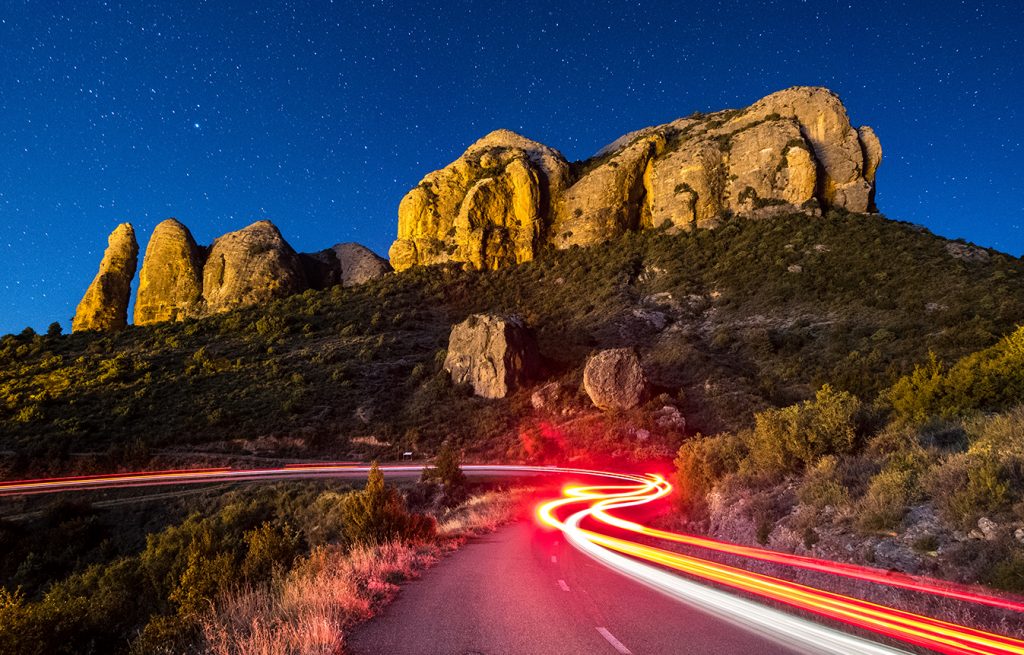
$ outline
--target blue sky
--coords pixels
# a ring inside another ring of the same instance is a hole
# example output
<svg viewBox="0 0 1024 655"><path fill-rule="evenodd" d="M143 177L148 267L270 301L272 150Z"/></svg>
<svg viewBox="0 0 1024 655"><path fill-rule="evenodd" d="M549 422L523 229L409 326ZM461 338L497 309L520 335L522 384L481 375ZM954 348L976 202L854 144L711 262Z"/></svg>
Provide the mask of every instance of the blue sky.
<svg viewBox="0 0 1024 655"><path fill-rule="evenodd" d="M499 126L513 129L580 159L627 131L692 113L746 105L773 91L797 84L826 85L841 95L855 123L874 126L886 151L878 180L878 207L892 218L920 223L945 236L964 238L1017 255L1024 253L1023 204L1024 11L1016 2L740 2L457 2L208 2L0 2L0 334L59 321L68 329L74 308L93 276L110 230L123 220L134 223L143 248L153 225L171 215L187 224L202 244L260 218L271 218L297 250L316 250L341 241L357 240L384 254L395 234L397 202L425 173L448 163L478 137Z"/></svg>

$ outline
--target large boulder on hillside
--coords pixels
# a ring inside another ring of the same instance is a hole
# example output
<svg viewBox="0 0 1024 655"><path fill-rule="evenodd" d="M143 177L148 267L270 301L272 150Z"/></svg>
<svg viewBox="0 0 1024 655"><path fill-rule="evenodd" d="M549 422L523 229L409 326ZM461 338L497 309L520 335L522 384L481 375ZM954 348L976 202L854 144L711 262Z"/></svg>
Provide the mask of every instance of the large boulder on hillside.
<svg viewBox="0 0 1024 655"><path fill-rule="evenodd" d="M487 398L503 398L536 375L539 362L539 357L533 333L520 318L489 314L470 315L466 320L454 326L451 332L444 369L449 372L454 383L471 385L476 395Z"/></svg>
<svg viewBox="0 0 1024 655"><path fill-rule="evenodd" d="M262 220L241 230L223 235L213 242L203 269L203 295L208 313L215 313L268 301L304 291L308 286L300 258L270 221Z"/></svg>
<svg viewBox="0 0 1024 655"><path fill-rule="evenodd" d="M134 311L134 324L143 325L165 321L178 321L202 314L202 252L187 227L170 217L157 225L150 238L143 261Z"/></svg>
<svg viewBox="0 0 1024 655"><path fill-rule="evenodd" d="M128 223L122 223L108 236L108 246L105 251L97 274L78 305L72 324L74 332L94 330L103 331L118 330L127 327L127 311L131 293L131 284L137 268L138 245L132 225Z"/></svg>
<svg viewBox="0 0 1024 655"><path fill-rule="evenodd" d="M559 152L508 130L496 130L471 145L462 156L444 168L430 173L403 198L399 206L398 235L389 252L391 266L400 271L412 266L456 262L477 269L492 269L531 260L542 242L543 229L550 221L551 199L560 196L568 181L569 165Z"/></svg>
<svg viewBox="0 0 1024 655"><path fill-rule="evenodd" d="M636 351L631 348L619 348L600 351L589 358L584 369L583 382L584 388L594 405L603 410L622 409L631 409L640 405L647 395L648 383Z"/></svg>

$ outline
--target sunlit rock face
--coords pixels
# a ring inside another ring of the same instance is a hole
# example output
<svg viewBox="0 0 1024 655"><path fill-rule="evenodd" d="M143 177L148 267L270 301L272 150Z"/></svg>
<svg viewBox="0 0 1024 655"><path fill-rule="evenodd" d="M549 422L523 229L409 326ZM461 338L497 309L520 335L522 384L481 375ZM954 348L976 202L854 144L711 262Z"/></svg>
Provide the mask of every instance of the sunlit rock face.
<svg viewBox="0 0 1024 655"><path fill-rule="evenodd" d="M277 227L264 219L237 231L223 235L213 242L203 268L203 296L207 313L216 313L291 295L306 290L308 286L299 256L283 238Z"/></svg>
<svg viewBox="0 0 1024 655"><path fill-rule="evenodd" d="M537 374L539 359L536 343L532 332L519 318L488 314L470 315L466 320L454 326L451 331L444 369L449 372L454 383L471 385L476 395L487 398L503 398Z"/></svg>
<svg viewBox="0 0 1024 655"><path fill-rule="evenodd" d="M177 321L202 314L202 252L188 229L175 219L171 218L158 224L150 238L143 261L134 311L134 324L143 325L166 321Z"/></svg>
<svg viewBox="0 0 1024 655"><path fill-rule="evenodd" d="M397 239L390 250L391 263L398 271L415 265L455 262L474 268L497 268L531 259L542 246L566 247L597 244L629 231L656 228L674 231L714 227L731 218L760 218L780 213L805 212L811 215L832 207L857 212L874 212L875 176L883 151L871 127L853 128L839 97L821 87L795 87L772 94L746 108L693 116L626 134L602 149L591 159L568 166L558 152L505 130L496 131L471 146L464 155L444 169L431 173L401 201Z"/></svg>
<svg viewBox="0 0 1024 655"><path fill-rule="evenodd" d="M544 227L550 223L551 199L561 195L569 179L569 165L559 152L507 130L498 130L477 141L461 157L444 168L430 173L402 199L399 208L398 237L389 251L391 265L398 271L414 265L460 262L477 269L492 269L531 260L544 239Z"/></svg>
<svg viewBox="0 0 1024 655"><path fill-rule="evenodd" d="M123 329L127 324L127 312L131 291L131 284L137 268L138 246L132 224L122 223L108 236L108 246L105 251L96 276L77 307L72 323L74 332L94 330L106 331Z"/></svg>

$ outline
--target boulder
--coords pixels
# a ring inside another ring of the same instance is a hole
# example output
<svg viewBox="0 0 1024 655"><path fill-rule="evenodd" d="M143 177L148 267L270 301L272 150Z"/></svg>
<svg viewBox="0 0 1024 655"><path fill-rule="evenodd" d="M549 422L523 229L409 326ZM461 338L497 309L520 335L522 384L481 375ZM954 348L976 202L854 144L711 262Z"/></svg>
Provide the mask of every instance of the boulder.
<svg viewBox="0 0 1024 655"><path fill-rule="evenodd" d="M134 324L143 325L165 321L177 321L202 314L202 252L188 229L174 218L169 218L158 224L151 235L143 261L134 311Z"/></svg>
<svg viewBox="0 0 1024 655"><path fill-rule="evenodd" d="M122 223L108 236L108 246L105 251L97 274L78 305L72 324L74 332L94 330L105 331L124 329L127 325L127 313L131 292L131 284L137 269L138 245L132 225L128 223Z"/></svg>
<svg viewBox="0 0 1024 655"><path fill-rule="evenodd" d="M238 231L225 234L214 241L203 269L203 294L207 313L212 314L259 303L301 292L308 287L302 264L299 257L271 222L263 220Z"/></svg>
<svg viewBox="0 0 1024 655"><path fill-rule="evenodd" d="M539 358L533 333L520 318L488 314L479 314L470 316L452 328L444 367L456 384L470 384L476 395L487 398L502 398L523 385L537 373Z"/></svg>
<svg viewBox="0 0 1024 655"><path fill-rule="evenodd" d="M584 388L594 405L603 410L636 408L645 398L648 390L648 383L636 351L631 348L618 348L600 351L589 358L584 369L583 382Z"/></svg>

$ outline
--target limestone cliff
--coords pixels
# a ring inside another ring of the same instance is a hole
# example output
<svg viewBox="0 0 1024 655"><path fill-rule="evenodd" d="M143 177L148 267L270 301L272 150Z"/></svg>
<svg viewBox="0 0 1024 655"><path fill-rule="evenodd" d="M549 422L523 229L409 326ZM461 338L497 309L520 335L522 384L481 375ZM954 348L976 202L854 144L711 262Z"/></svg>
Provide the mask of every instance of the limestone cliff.
<svg viewBox="0 0 1024 655"><path fill-rule="evenodd" d="M778 213L804 211L812 214L831 207L857 212L874 212L875 176L883 151L871 127L853 128L839 97L821 87L794 87L767 96L745 109L695 115L623 135L590 159L569 166L557 151L503 129L485 136L448 167L431 173L401 201L398 236L390 251L392 265L399 270L418 264L458 262L474 268L494 268L528 260L545 244L560 248L598 243L627 231L651 228L682 230L714 226L731 217L758 218Z"/></svg>
<svg viewBox="0 0 1024 655"><path fill-rule="evenodd" d="M122 223L108 236L108 246L105 251L96 276L77 307L72 325L75 332L94 330L114 330L123 329L127 324L127 310L130 298L131 286L137 267L138 245L132 225L128 223Z"/></svg>
<svg viewBox="0 0 1024 655"><path fill-rule="evenodd" d="M134 311L134 323L139 325L178 320L202 314L202 253L189 230L174 218L169 218L157 225L150 238L143 261Z"/></svg>

